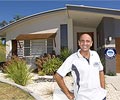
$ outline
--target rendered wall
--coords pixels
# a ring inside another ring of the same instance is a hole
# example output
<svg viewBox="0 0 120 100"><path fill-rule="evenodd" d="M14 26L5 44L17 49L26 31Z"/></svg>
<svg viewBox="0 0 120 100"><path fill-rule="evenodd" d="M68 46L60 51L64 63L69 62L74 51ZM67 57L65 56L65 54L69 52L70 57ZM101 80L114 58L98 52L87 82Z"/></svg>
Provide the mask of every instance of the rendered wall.
<svg viewBox="0 0 120 100"><path fill-rule="evenodd" d="M56 47L54 48L57 54L61 53L60 52L60 31L59 27L60 29L60 24L64 24L68 23L66 21L66 12L64 11L60 11L62 12L55 13L51 13L38 16L34 16L36 17L30 19L26 21L24 21L20 23L15 25L7 31L6 38L6 44L9 46L5 49L7 49L7 54L6 54L7 56L10 55L12 47L11 46L11 41L9 40L13 40L20 34L28 34L34 32L42 31L51 29L56 28L58 28L57 34L55 39L56 43Z"/></svg>

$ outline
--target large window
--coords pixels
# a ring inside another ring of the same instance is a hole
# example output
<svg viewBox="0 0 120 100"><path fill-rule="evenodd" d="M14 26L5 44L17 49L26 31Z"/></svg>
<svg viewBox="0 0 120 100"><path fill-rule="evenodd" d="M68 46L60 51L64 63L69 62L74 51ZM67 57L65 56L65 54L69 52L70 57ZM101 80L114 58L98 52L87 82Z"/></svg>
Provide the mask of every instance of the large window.
<svg viewBox="0 0 120 100"><path fill-rule="evenodd" d="M53 39L42 39L38 40L26 40L18 41L17 50L19 58L20 57L25 57L26 60L28 64L33 63L34 62L34 58L37 57L43 56L45 53L52 53L53 49Z"/></svg>
<svg viewBox="0 0 120 100"><path fill-rule="evenodd" d="M34 56L40 56L47 52L46 48L47 50L46 43L46 39L42 39L40 40L31 40L31 55Z"/></svg>
<svg viewBox="0 0 120 100"><path fill-rule="evenodd" d="M43 39L39 40L28 40L18 41L17 44L17 52L18 56L23 57L29 56L34 57L32 56L36 57L39 56L43 56L45 52L46 53L52 53L53 51L53 39Z"/></svg>
<svg viewBox="0 0 120 100"><path fill-rule="evenodd" d="M40 40L24 40L24 56L41 56L45 54L43 53L52 53L53 49L53 39L42 39ZM19 50L20 52L20 49Z"/></svg>
<svg viewBox="0 0 120 100"><path fill-rule="evenodd" d="M68 37L67 24L63 24L61 25L60 26L60 33L61 45L61 49L64 48L68 48Z"/></svg>

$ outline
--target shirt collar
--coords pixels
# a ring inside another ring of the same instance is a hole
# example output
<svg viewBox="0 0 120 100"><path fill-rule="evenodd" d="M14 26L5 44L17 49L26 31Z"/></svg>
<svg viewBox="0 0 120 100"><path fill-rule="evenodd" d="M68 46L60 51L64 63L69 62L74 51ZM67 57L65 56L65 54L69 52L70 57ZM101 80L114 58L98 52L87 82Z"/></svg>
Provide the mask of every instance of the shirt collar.
<svg viewBox="0 0 120 100"><path fill-rule="evenodd" d="M77 52L77 55L79 58L84 57L80 54L80 50L81 50L80 48ZM90 54L91 57L93 55L91 51L92 50L89 50Z"/></svg>

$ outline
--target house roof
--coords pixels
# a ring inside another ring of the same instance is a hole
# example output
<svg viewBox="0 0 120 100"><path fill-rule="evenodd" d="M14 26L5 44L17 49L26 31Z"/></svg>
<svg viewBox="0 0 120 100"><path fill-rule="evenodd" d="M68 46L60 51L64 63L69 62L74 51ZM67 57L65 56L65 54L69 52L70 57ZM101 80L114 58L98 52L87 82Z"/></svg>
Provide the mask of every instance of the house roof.
<svg viewBox="0 0 120 100"><path fill-rule="evenodd" d="M109 17L117 19L120 19L120 10L115 9L103 8L98 7L94 7L79 5L66 5L69 18L70 18L74 21L74 25L87 27L96 28L103 18L104 17Z"/></svg>
<svg viewBox="0 0 120 100"><path fill-rule="evenodd" d="M80 11L89 12L100 13L104 14L102 13L107 14L120 15L120 10L116 9L105 8L97 7L88 6L80 5L73 5L67 4L66 6L68 10L73 10Z"/></svg>
<svg viewBox="0 0 120 100"><path fill-rule="evenodd" d="M2 33L4 34L2 35L1 33L2 32L7 29L15 25L23 22L29 20L38 16L42 16L46 14L52 13L56 13L57 12L66 10L66 8L58 8L60 9L55 9L46 11L39 13L28 16L22 18L18 20L7 25L1 28L0 27L0 36L4 36L3 35L6 33Z"/></svg>
<svg viewBox="0 0 120 100"><path fill-rule="evenodd" d="M0 36L5 36L6 32L5 31L11 27L16 25L25 21L27 21L38 16L40 16L51 13L55 13L57 12L66 10L68 17L69 19L70 17L73 21L73 24L77 26L81 26L88 27L96 28L101 21L103 17L109 17L117 19L120 19L120 10L113 9L103 8L98 7L94 7L79 5L71 5L67 4L65 8L55 9L56 10L51 10L44 12L40 13L25 17L21 19L6 26L0 29Z"/></svg>

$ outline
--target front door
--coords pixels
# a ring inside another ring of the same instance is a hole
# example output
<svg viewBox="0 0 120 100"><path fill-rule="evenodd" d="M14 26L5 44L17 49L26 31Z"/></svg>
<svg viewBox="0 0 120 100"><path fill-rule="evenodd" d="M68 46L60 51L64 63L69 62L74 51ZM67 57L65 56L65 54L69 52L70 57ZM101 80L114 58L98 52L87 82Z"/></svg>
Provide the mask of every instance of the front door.
<svg viewBox="0 0 120 100"><path fill-rule="evenodd" d="M120 38L116 38L115 40L116 48L117 55L116 56L116 72L119 73L120 73Z"/></svg>
<svg viewBox="0 0 120 100"><path fill-rule="evenodd" d="M17 57L17 40L12 40L12 55L16 55Z"/></svg>

